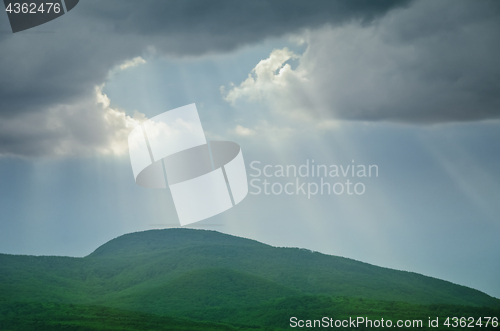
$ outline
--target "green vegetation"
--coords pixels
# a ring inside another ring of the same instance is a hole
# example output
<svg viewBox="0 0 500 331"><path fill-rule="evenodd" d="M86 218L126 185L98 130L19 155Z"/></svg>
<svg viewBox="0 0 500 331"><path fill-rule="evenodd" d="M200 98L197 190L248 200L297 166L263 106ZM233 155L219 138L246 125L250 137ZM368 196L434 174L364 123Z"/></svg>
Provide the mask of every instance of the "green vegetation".
<svg viewBox="0 0 500 331"><path fill-rule="evenodd" d="M123 311L106 307L88 306L48 303L13 303L0 305L0 330L6 331L10 330L49 331L78 330L78 331L145 330L222 330L232 331L237 329L228 325L206 322L196 322L191 320L127 311Z"/></svg>
<svg viewBox="0 0 500 331"><path fill-rule="evenodd" d="M320 319L325 316L339 319L361 316L377 319L421 319L427 322L428 317L461 317L500 316L500 300L473 289L414 273L392 270L348 259L295 248L276 248L254 241L210 231L183 229L167 229L128 234L110 241L85 258L0 255L0 330L181 330L286 329L292 316L302 319Z"/></svg>

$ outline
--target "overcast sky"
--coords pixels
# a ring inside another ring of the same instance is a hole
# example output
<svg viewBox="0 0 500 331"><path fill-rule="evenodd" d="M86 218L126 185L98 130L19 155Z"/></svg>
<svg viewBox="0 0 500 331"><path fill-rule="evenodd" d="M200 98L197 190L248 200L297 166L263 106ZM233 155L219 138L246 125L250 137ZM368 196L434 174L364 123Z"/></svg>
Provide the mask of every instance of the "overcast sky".
<svg viewBox="0 0 500 331"><path fill-rule="evenodd" d="M241 145L249 175L253 173L249 163L300 165L313 158L317 164L378 164L379 177L363 179L367 192L358 196L249 195L241 204L224 213L193 225L259 240L273 245L303 247L391 268L412 271L466 285L500 298L500 78L500 3L493 1L270 1L85 1L64 16L33 29L11 34L6 14L0 16L0 232L0 253L83 256L110 239L132 231L178 226L178 218L168 190L147 190L135 185L128 156L127 135L141 120L195 101L207 138L233 140Z"/></svg>

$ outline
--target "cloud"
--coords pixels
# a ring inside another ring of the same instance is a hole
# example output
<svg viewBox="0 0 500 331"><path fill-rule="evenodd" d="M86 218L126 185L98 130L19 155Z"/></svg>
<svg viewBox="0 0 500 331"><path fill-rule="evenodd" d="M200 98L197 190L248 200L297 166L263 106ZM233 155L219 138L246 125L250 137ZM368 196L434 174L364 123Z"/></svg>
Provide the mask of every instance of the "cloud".
<svg viewBox="0 0 500 331"><path fill-rule="evenodd" d="M221 88L221 92L225 95L224 99L234 105L241 99L252 102L260 102L275 110L284 112L282 114L298 117L303 117L303 109L296 111L296 105L301 105L309 97L304 92L303 87L310 84L306 71L300 68L293 71L289 63L285 63L289 60L299 58L299 56L290 51L287 47L280 50L273 50L268 58L259 62L249 75L247 79L238 86L233 87L226 93L226 88Z"/></svg>
<svg viewBox="0 0 500 331"><path fill-rule="evenodd" d="M128 153L127 138L130 131L137 125L146 119L143 114L138 113L132 118L123 111L110 107L110 102L106 95L102 93L102 86L95 88L93 100L84 100L66 105L60 105L49 108L42 112L34 112L26 113L0 121L0 156L45 157L57 157L74 155L83 156L108 155L122 155Z"/></svg>
<svg viewBox="0 0 500 331"><path fill-rule="evenodd" d="M339 25L353 20L369 23L393 9L408 5L409 1L388 0L375 2L367 0L356 1L340 0L319 0L312 2L297 0L283 0L267 1L263 0L247 1L215 0L208 2L194 0L176 1L143 1L139 7L135 1L109 0L104 3L100 1L89 1L82 9L81 13L89 22L104 23L112 29L113 34L118 35L138 36L149 39L159 36L167 42L158 42L155 46L163 52L181 55L191 55L232 50L238 47L251 43L255 43L270 37L276 37L300 31L306 28L315 28L326 24Z"/></svg>
<svg viewBox="0 0 500 331"><path fill-rule="evenodd" d="M146 62L143 58L139 56L140 57L136 57L130 60L125 61L124 63L119 66L120 70L125 70L131 67L135 67L141 64L145 64Z"/></svg>
<svg viewBox="0 0 500 331"><path fill-rule="evenodd" d="M234 105L237 100L243 97L253 101L269 99L274 93L288 89L294 80L301 80L301 76L300 71L292 71L290 65L284 63L289 60L298 58L298 56L286 48L279 50L274 50L267 59L260 61L248 76L248 78L238 86L231 89L224 98L227 101ZM224 95L225 88L222 86L220 90Z"/></svg>
<svg viewBox="0 0 500 331"><path fill-rule="evenodd" d="M237 125L234 130L235 133L240 136L249 136L254 135L257 133L253 130L242 126L241 125Z"/></svg>
<svg viewBox="0 0 500 331"><path fill-rule="evenodd" d="M408 1L335 1L327 0L308 2L295 0L259 1L238 1L218 0L209 2L192 0L182 1L154 1L110 0L106 1L84 0L68 14L58 19L32 29L14 34L0 33L0 47L2 54L0 65L0 120L2 127L0 147L2 155L39 155L43 153L64 155L68 153L65 144L75 147L77 136L82 138L80 147L73 150L86 153L92 148L104 148L81 131L85 127L89 130L94 129L93 123L70 125L65 129L52 127L53 123L70 122L70 114L77 113L81 115L79 120L94 120L102 115L96 113L95 96L95 87L105 83L111 69L120 66L127 68L138 63L148 55L179 57L225 52L272 37L278 37L321 26L325 24L338 25L355 20L366 24L384 15L392 9L407 5ZM77 130L72 139L64 130ZM0 24L4 30L7 23L4 19ZM95 139L108 139L98 134ZM91 109L86 117L84 109ZM83 147L86 140L89 148ZM110 111L100 110L109 115ZM125 117L117 116L126 122ZM35 130L30 133L28 127ZM56 151L53 146L60 146ZM105 121L99 122L105 126Z"/></svg>
<svg viewBox="0 0 500 331"><path fill-rule="evenodd" d="M498 3L486 2L477 3L420 1L409 7L392 11L372 25L363 25L352 23L339 27L328 27L309 31L303 35L308 45L306 50L299 58L299 65L294 69L286 62L298 56L286 49L274 50L267 59L259 62L245 81L227 91L224 98L233 105L257 102L286 117L317 122L334 119L428 123L479 120L500 117L500 43L500 7Z"/></svg>
<svg viewBox="0 0 500 331"><path fill-rule="evenodd" d="M102 84L110 69L128 60L142 56L152 50L158 55L175 56L194 56L217 52L226 52L248 44L326 24L341 24L353 19L370 21L407 2L386 1L375 4L367 1L356 2L336 1L318 1L313 4L300 1L256 1L248 2L218 1L205 2L195 1L144 1L139 5L133 0L110 0L105 2L89 0L81 3L66 16L35 28L15 34L0 34L2 58L0 65L0 113L32 111L56 102L68 102L85 94L92 95L94 86ZM47 30L54 33L35 33Z"/></svg>

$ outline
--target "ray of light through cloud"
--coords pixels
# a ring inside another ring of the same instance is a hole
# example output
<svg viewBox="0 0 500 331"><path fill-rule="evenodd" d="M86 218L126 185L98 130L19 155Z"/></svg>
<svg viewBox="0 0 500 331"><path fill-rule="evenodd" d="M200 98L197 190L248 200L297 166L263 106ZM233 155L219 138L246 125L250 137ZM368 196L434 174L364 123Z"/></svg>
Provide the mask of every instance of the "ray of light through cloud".
<svg viewBox="0 0 500 331"><path fill-rule="evenodd" d="M377 164L380 176L360 179L367 185L364 195L254 195L250 194L235 208L190 227L210 229L254 239L278 246L299 246L387 267L421 273L473 287L500 298L500 276L498 202L500 189L498 99L498 45L497 18L486 1L471 12L466 2L460 2L448 13L447 6L423 0L394 10L367 23L356 17L341 24L315 25L239 44L230 37L220 50L200 41L199 49L193 49L179 41L155 36L139 42L131 35L129 44L119 42L126 37L112 38L121 56L104 53L85 65L94 70L92 79L78 72L87 92L63 100L56 106L40 102L41 111L25 110L20 116L4 116L0 125L0 171L5 198L0 203L8 221L1 222L0 247L2 253L45 254L83 256L102 243L126 232L179 226L169 190L145 190L135 186L126 147L126 135L137 123L171 109L195 102L207 139L236 141L241 145L249 175L253 173L249 163L260 160L261 165L303 165L307 160L326 165ZM40 114L54 114L52 121L39 122ZM180 55L169 50L173 43L186 51ZM450 27L439 23L444 11L448 15ZM296 178L271 178L281 184ZM23 45L9 38L8 45ZM67 90L52 82L52 87Z"/></svg>

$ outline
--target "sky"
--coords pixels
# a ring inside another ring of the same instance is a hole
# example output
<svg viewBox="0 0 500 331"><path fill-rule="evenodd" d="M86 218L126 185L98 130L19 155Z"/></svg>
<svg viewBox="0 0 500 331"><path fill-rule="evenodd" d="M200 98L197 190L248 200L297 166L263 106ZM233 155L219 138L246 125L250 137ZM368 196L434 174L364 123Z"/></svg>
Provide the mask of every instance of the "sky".
<svg viewBox="0 0 500 331"><path fill-rule="evenodd" d="M300 247L400 270L415 272L475 288L500 299L500 57L500 3L493 1L313 1L238 2L86 0L56 20L13 35L6 14L0 17L0 253L42 255L85 256L110 239L130 232L180 226L169 190L144 189L134 183L127 145L128 133L142 121L174 108L195 102L207 139L236 141L241 147L249 178L283 186L290 182L321 183L321 177L266 177L254 168L312 164L332 166L377 165L378 177L326 177L324 181L363 183L364 194L257 194L252 184L247 198L230 210L188 227L213 230L257 240L275 246Z"/></svg>

